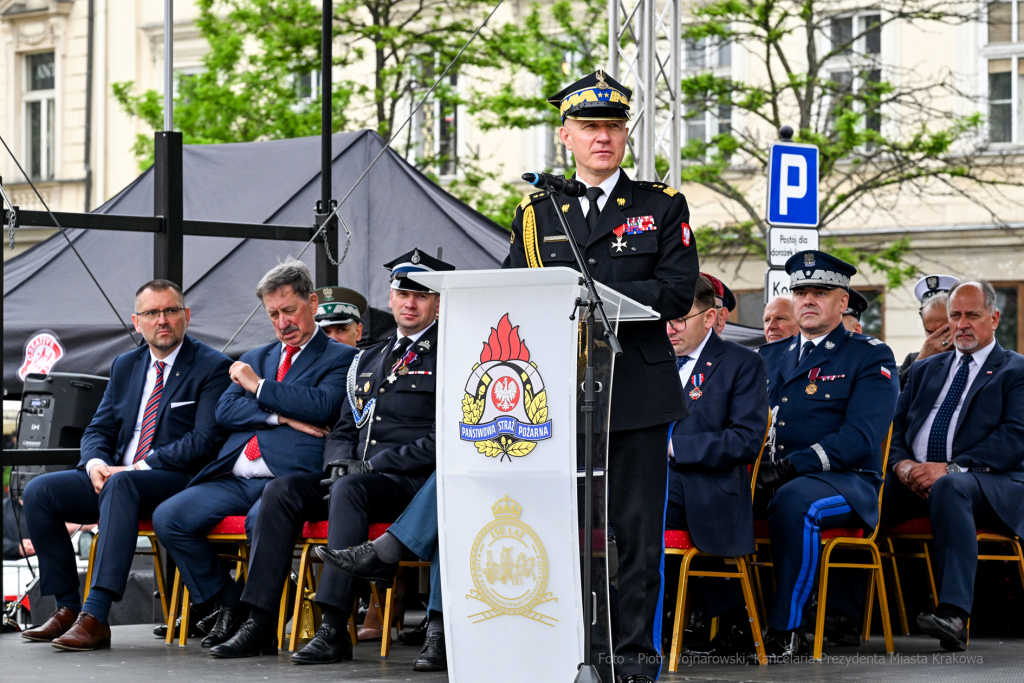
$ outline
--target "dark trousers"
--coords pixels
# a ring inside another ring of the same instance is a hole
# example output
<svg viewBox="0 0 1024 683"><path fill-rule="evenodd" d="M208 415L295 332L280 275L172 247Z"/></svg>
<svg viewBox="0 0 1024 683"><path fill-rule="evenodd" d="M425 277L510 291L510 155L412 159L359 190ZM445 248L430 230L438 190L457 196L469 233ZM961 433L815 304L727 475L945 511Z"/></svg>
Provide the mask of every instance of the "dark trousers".
<svg viewBox="0 0 1024 683"><path fill-rule="evenodd" d="M100 522L91 586L111 591L120 599L125 589L137 542L139 519L149 519L157 506L186 487L190 477L185 473L163 470L132 471L114 474L105 484L98 496L84 469L46 474L33 479L24 491L24 506L30 536L39 560L41 593L45 595L63 595L80 591L76 556L65 523L86 524Z"/></svg>
<svg viewBox="0 0 1024 683"><path fill-rule="evenodd" d="M325 476L321 473L304 473L284 476L273 480L263 492L253 534L253 546L242 600L249 604L277 614L282 587L290 569L296 539L306 521L329 519L328 548L343 549L355 546L367 540L370 523L391 522L399 516L414 495L415 488L407 478L375 474L349 475L339 479L331 486L329 502L322 500L328 490L319 483ZM357 587L357 580L326 565L317 586L316 599L318 604L334 608L348 615L351 611Z"/></svg>
<svg viewBox="0 0 1024 683"><path fill-rule="evenodd" d="M744 601L739 582L729 578L706 578L696 577L690 580L688 592L708 618L718 617L733 609L744 606ZM665 529L670 530L688 530L683 485L681 480L686 474L670 469L668 476L668 506L666 512ZM667 585L670 589L678 585L678 567L672 567Z"/></svg>
<svg viewBox="0 0 1024 683"><path fill-rule="evenodd" d="M407 548L421 559L430 562L430 594L427 611L443 612L443 606L440 582L436 472L430 477L403 512L389 529L390 533Z"/></svg>
<svg viewBox="0 0 1024 683"><path fill-rule="evenodd" d="M216 596L231 578L227 567L219 558L214 548L206 539L207 533L225 517L247 515L258 501L264 488L273 479L261 478L246 479L228 475L190 487L158 506L153 514L154 529L160 541L174 560L193 601L197 603L205 602Z"/></svg>
<svg viewBox="0 0 1024 683"><path fill-rule="evenodd" d="M664 530L667 494L668 446L669 424L637 430L612 432L609 438L609 525L615 530L618 558L619 638L615 648L617 674L624 679L628 676L642 674L656 679L661 669L660 660L662 617L661 613L664 588Z"/></svg>
<svg viewBox="0 0 1024 683"><path fill-rule="evenodd" d="M821 530L839 527L863 527L863 522L850 506L844 497L828 484L810 477L798 477L779 488L768 505L771 550L776 578L776 599L769 618L769 627L779 630L793 630L803 625L804 609L816 582L820 544Z"/></svg>
<svg viewBox="0 0 1024 683"><path fill-rule="evenodd" d="M988 503L978 480L978 476L999 476L986 474L962 473L941 476L933 485L927 499L922 499L909 489L894 475L888 476L883 494L882 521L884 526L894 526L913 518L928 517L932 527L935 549L933 567L939 594L939 602L956 606L969 613L972 611L978 554L977 530L979 526L997 530L1002 533L1013 535ZM844 592L854 597L856 602L848 608L840 610L852 616L858 616L862 610L866 579L865 572L845 572L849 577L843 584Z"/></svg>

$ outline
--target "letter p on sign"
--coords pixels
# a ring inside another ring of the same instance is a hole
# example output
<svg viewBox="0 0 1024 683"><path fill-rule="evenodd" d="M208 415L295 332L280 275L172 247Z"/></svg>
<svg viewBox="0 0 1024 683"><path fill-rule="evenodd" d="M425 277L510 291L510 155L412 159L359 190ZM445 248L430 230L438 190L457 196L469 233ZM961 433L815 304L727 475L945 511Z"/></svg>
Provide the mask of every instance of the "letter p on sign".
<svg viewBox="0 0 1024 683"><path fill-rule="evenodd" d="M818 208L819 152L817 146L783 142L772 144L768 173L767 222L772 226L816 227L819 222Z"/></svg>

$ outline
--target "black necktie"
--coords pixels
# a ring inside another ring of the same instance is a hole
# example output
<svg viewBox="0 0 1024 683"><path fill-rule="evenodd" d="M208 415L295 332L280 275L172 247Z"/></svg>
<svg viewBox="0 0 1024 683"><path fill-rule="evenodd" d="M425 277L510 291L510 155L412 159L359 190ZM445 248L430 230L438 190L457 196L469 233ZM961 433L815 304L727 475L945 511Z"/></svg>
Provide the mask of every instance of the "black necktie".
<svg viewBox="0 0 1024 683"><path fill-rule="evenodd" d="M406 352L413 341L408 337L404 337L399 339L391 353L388 360L388 369L406 355Z"/></svg>
<svg viewBox="0 0 1024 683"><path fill-rule="evenodd" d="M960 364L949 389L935 417L930 429L926 453L927 462L947 463L947 445L948 431L954 411L960 400L966 387L969 376L969 367L973 359L971 355L965 354L961 356Z"/></svg>
<svg viewBox="0 0 1024 683"><path fill-rule="evenodd" d="M597 201L604 192L600 187L589 187L586 191L586 196L589 202L589 207L586 216L586 221L591 234L596 228L598 219L600 212Z"/></svg>
<svg viewBox="0 0 1024 683"><path fill-rule="evenodd" d="M806 358L809 353L815 348L815 344L811 341L806 341L802 347L800 358L799 360L801 361Z"/></svg>

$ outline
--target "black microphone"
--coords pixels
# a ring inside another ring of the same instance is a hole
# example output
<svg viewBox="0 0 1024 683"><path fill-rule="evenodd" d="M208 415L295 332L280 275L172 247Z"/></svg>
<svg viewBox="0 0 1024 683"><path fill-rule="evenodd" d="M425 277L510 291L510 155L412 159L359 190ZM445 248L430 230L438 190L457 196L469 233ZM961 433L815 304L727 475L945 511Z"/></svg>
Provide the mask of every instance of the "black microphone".
<svg viewBox="0 0 1024 683"><path fill-rule="evenodd" d="M587 186L580 182L575 180L567 179L563 176L544 173L529 172L522 175L522 179L528 183L540 189L548 189L558 193L577 198L584 197L586 193Z"/></svg>

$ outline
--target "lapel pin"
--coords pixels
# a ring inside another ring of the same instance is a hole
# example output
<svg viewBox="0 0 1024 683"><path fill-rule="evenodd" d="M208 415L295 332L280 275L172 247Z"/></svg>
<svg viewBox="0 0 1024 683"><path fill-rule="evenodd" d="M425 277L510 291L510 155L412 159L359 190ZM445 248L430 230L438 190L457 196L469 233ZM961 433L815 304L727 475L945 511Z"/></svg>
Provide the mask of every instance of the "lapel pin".
<svg viewBox="0 0 1024 683"><path fill-rule="evenodd" d="M992 375L993 373L993 371L987 371L986 375Z"/></svg>
<svg viewBox="0 0 1024 683"><path fill-rule="evenodd" d="M620 197L616 199L617 203L620 207L625 205L625 199Z"/></svg>
<svg viewBox="0 0 1024 683"><path fill-rule="evenodd" d="M796 343L794 342L789 348L788 350L791 351L795 349L796 347Z"/></svg>
<svg viewBox="0 0 1024 683"><path fill-rule="evenodd" d="M710 362L706 362L707 367L708 366L712 366L712 363Z"/></svg>
<svg viewBox="0 0 1024 683"><path fill-rule="evenodd" d="M570 205L568 204L563 204L561 208L561 209L563 213L567 213L570 207Z"/></svg>
<svg viewBox="0 0 1024 683"><path fill-rule="evenodd" d="M830 341L826 341L825 344L826 349L830 350L835 347L835 346L834 342Z"/></svg>
<svg viewBox="0 0 1024 683"><path fill-rule="evenodd" d="M179 376L180 374L180 372L175 372L175 376ZM990 372L989 374L991 374Z"/></svg>

